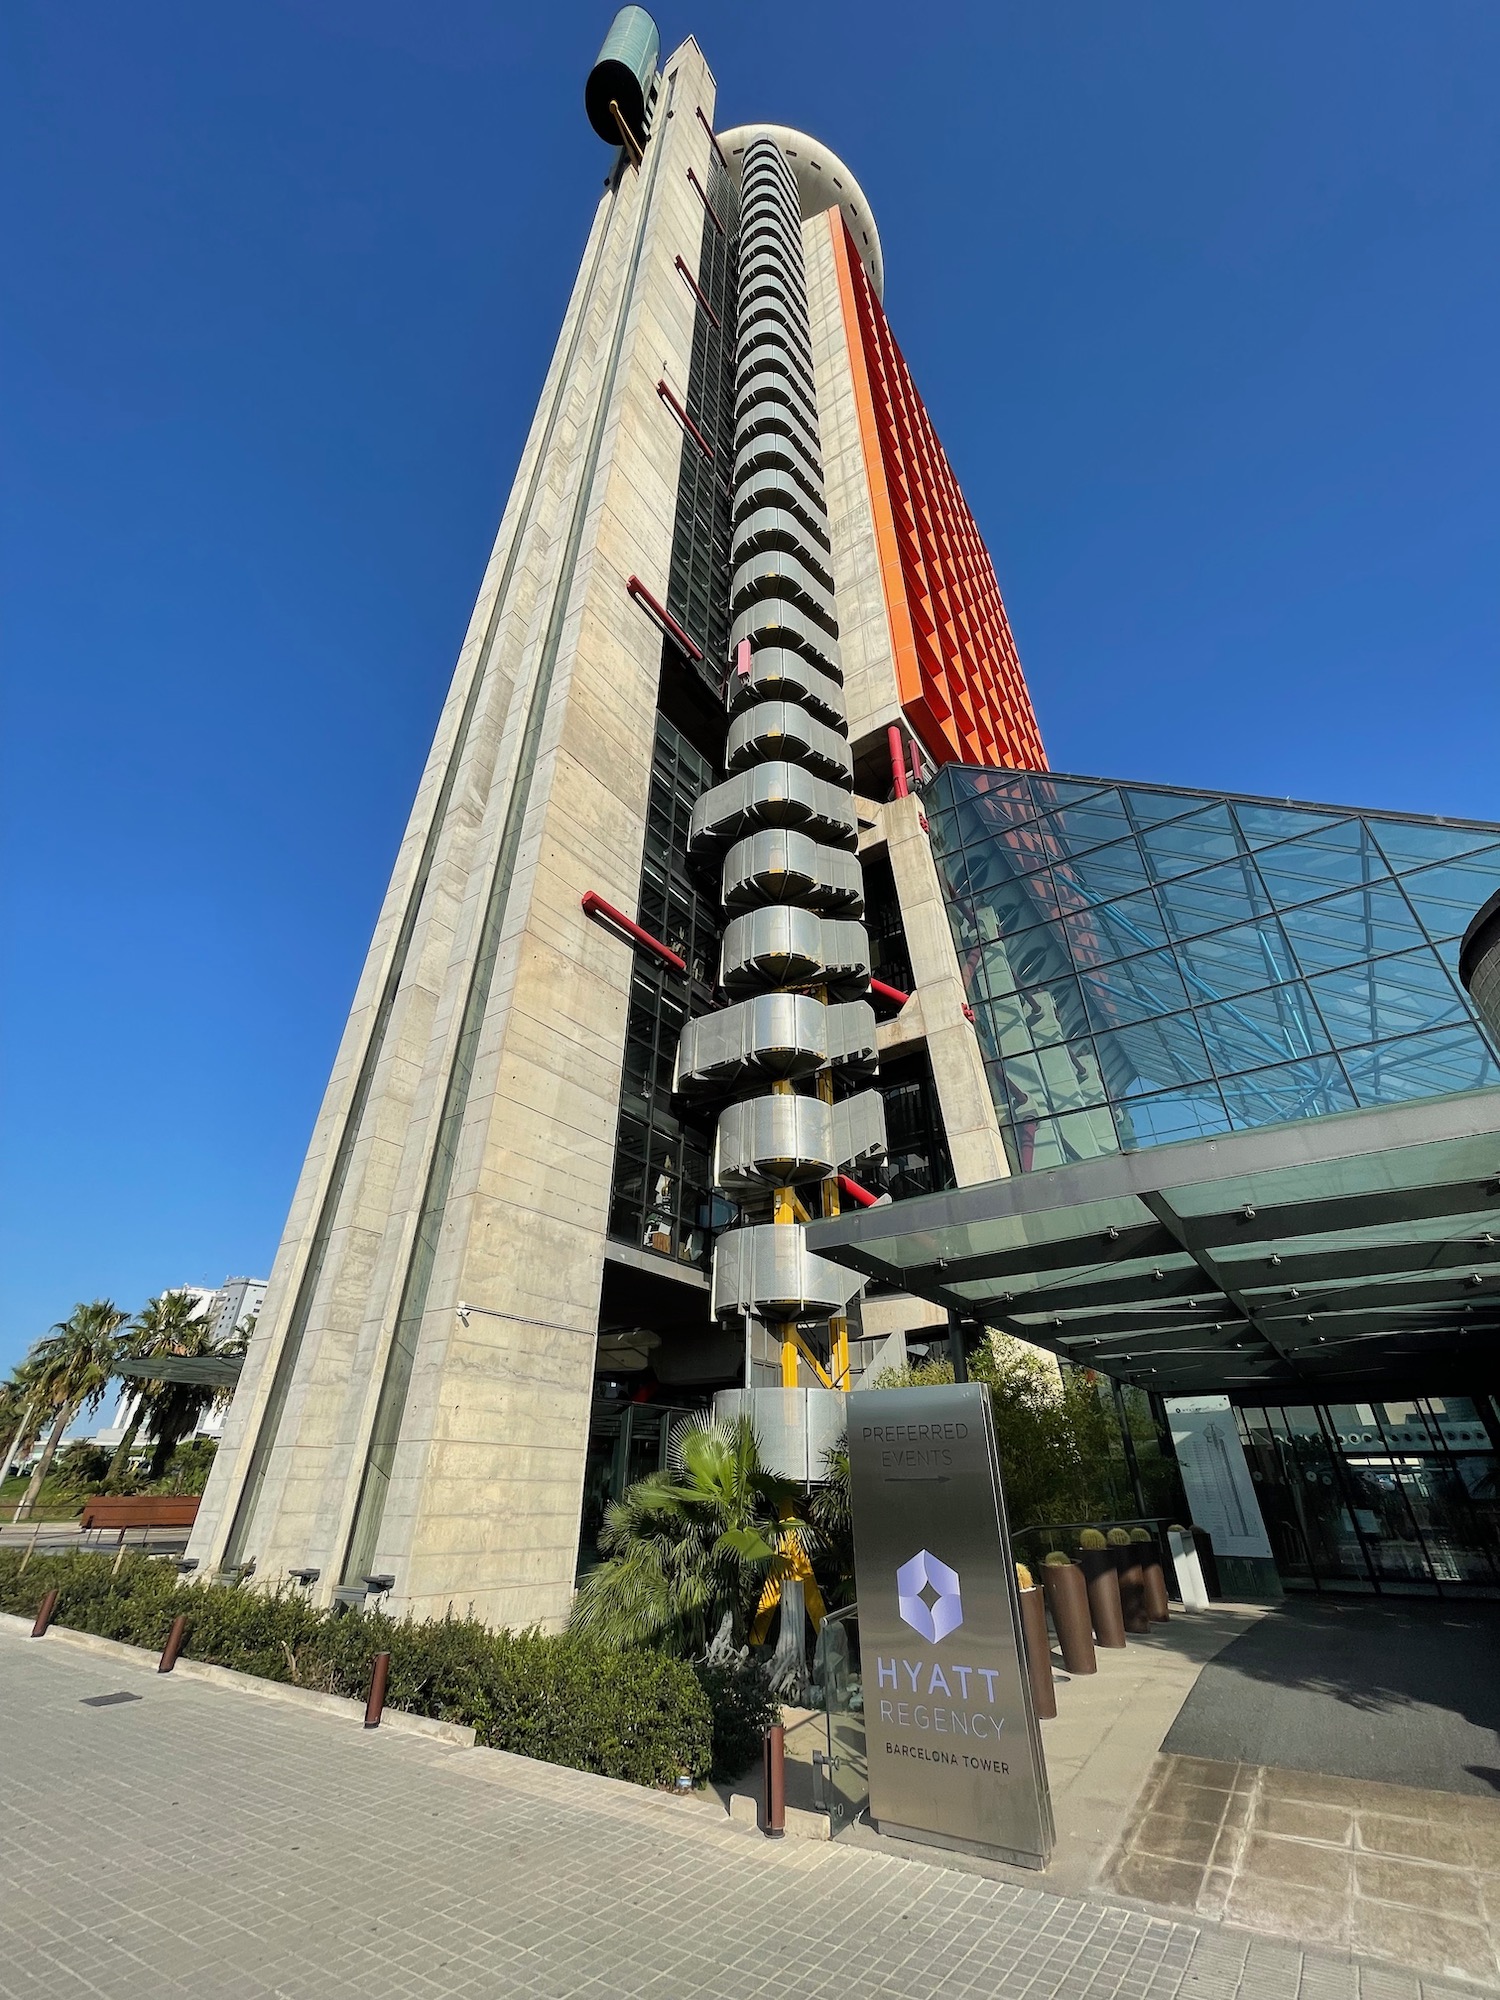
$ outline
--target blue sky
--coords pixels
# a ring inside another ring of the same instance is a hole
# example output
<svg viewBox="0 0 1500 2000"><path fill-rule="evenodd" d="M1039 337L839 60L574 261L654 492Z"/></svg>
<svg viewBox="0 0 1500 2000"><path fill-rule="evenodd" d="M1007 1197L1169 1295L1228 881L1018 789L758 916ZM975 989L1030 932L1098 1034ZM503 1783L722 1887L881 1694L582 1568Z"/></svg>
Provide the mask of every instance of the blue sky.
<svg viewBox="0 0 1500 2000"><path fill-rule="evenodd" d="M5 1131L0 1367L79 1299L107 1293L131 1309L162 1286L265 1273L607 161L580 101L609 7L336 0L11 2L0 22L0 169L8 184L3 349ZM720 82L720 124L764 116L821 134L861 176L881 224L890 316L990 545L1056 768L1499 819L1496 521L1500 14L1487 0L1334 0L1215 8L1194 0L1069 0L1063 5L716 4L658 9L665 46L695 31Z"/></svg>

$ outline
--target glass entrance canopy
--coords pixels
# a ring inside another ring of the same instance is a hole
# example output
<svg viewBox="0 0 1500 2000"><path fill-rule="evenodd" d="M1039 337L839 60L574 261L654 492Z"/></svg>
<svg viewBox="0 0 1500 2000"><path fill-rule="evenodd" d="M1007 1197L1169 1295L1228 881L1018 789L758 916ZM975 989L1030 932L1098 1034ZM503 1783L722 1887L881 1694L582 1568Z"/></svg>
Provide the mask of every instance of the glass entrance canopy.
<svg viewBox="0 0 1500 2000"><path fill-rule="evenodd" d="M813 1223L808 1242L822 1256L1163 1396L1229 1392L1238 1401L1314 1401L1401 1389L1473 1391L1500 1386L1500 1089L1490 1089L1109 1155Z"/></svg>
<svg viewBox="0 0 1500 2000"><path fill-rule="evenodd" d="M1021 1173L1134 1149L1500 1084L1495 1051L1456 975L1460 940L1475 911L1500 889L1500 826L1018 771L947 766L922 792L952 930L1012 1171Z"/></svg>

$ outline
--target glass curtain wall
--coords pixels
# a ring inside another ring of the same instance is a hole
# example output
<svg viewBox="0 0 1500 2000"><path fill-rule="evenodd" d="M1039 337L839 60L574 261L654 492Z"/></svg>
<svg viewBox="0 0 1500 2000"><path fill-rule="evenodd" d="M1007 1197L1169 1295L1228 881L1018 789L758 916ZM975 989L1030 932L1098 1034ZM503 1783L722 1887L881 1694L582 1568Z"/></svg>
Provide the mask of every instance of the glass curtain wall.
<svg viewBox="0 0 1500 2000"><path fill-rule="evenodd" d="M1456 976L1458 942L1472 914L1500 885L1500 826L1402 817L1027 773L947 766L923 792L950 919L1013 1169L1021 1171L1231 1130L1500 1084L1500 1062Z"/></svg>
<svg viewBox="0 0 1500 2000"><path fill-rule="evenodd" d="M1469 1398L1449 1396L1396 1401L1240 1409L1235 1414L1279 1571L1289 1588L1435 1594L1500 1588L1500 1465L1481 1408Z"/></svg>

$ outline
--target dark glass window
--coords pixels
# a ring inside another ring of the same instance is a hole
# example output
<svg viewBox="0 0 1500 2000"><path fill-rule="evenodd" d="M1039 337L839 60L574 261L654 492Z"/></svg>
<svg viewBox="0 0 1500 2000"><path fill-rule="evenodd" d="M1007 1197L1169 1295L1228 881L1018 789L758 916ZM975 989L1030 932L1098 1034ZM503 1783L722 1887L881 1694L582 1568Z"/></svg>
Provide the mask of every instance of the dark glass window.
<svg viewBox="0 0 1500 2000"><path fill-rule="evenodd" d="M714 781L713 766L665 716L658 717L637 920L688 962L686 978L640 955L632 978L608 1233L641 1248L697 1264L706 1261L713 1230L729 1219L729 1205L714 1197L711 1185L712 1119L686 1110L671 1095L675 1056L684 1021L708 1005L717 968L720 922L715 874L689 861L686 835L694 802Z"/></svg>
<svg viewBox="0 0 1500 2000"><path fill-rule="evenodd" d="M955 1183L930 1065L924 1051L883 1064L875 1083L884 1103L887 1133L887 1157L880 1176L884 1190L896 1200L953 1187Z"/></svg>
<svg viewBox="0 0 1500 2000"><path fill-rule="evenodd" d="M891 865L885 854L879 854L867 861L863 869L865 904L864 920L869 938L873 976L903 992L911 992L915 984Z"/></svg>

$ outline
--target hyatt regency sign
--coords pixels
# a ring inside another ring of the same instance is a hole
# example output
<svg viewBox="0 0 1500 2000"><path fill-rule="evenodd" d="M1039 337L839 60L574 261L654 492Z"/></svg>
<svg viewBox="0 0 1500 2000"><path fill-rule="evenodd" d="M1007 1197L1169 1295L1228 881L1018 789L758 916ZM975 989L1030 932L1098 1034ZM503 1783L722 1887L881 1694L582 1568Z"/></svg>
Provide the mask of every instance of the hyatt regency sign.
<svg viewBox="0 0 1500 2000"><path fill-rule="evenodd" d="M1017 1593L988 1394L980 1385L854 1392L848 1399L848 1429L871 1819L891 1835L978 1852L1023 1865L1044 1867L1054 1841L1050 1799L1022 1651Z"/></svg>

